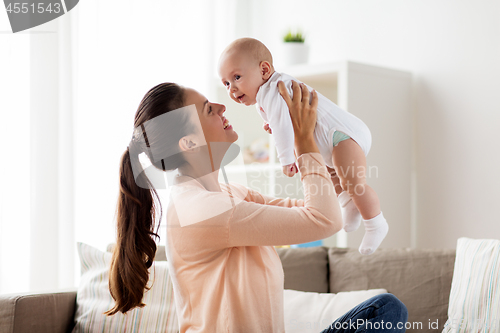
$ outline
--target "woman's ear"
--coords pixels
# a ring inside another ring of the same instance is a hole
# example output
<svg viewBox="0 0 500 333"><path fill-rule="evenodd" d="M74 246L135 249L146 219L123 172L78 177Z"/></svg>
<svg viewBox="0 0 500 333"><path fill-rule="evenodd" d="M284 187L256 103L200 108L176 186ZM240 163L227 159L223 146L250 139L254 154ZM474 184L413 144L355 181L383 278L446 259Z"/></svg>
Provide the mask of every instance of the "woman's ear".
<svg viewBox="0 0 500 333"><path fill-rule="evenodd" d="M197 143L197 140L192 136L185 136L179 140L179 146L182 151L187 152L192 152L198 150L199 146Z"/></svg>
<svg viewBox="0 0 500 333"><path fill-rule="evenodd" d="M271 64L267 61L262 61L260 64L260 69L262 77L265 80L269 79L270 77L273 73L273 68Z"/></svg>

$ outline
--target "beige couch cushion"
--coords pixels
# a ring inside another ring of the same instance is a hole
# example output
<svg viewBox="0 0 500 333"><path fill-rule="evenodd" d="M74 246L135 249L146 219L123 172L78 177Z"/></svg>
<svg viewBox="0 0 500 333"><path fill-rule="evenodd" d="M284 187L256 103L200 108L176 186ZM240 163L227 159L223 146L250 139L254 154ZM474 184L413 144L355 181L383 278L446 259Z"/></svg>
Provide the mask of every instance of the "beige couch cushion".
<svg viewBox="0 0 500 333"><path fill-rule="evenodd" d="M335 320L360 303L369 299L374 296L388 292L384 289L379 289L359 291L343 292L335 294L331 293L322 293L306 292L284 289L284 307L285 329L285 333L317 333L322 331L331 325Z"/></svg>
<svg viewBox="0 0 500 333"><path fill-rule="evenodd" d="M313 247L309 248L277 248L284 270L285 279L284 284L284 289L291 289L300 291L324 293L328 292L328 248L324 247ZM156 261L165 261L167 260L164 246L158 246L155 258ZM107 250L111 252L115 244L109 244Z"/></svg>
<svg viewBox="0 0 500 333"><path fill-rule="evenodd" d="M158 246L157 249L154 260L159 261L167 261L166 254L165 246L161 245L163 246ZM108 252L112 252L114 248L115 244L113 243L109 244L108 243L107 250Z"/></svg>
<svg viewBox="0 0 500 333"><path fill-rule="evenodd" d="M284 288L302 291L324 293L328 292L328 251L326 247L313 247L309 248L278 248L277 251L283 264L285 277L284 284Z"/></svg>
<svg viewBox="0 0 500 333"><path fill-rule="evenodd" d="M408 322L420 322L424 331L430 331L428 323L438 321L439 329L442 329L447 318L447 308L451 285L456 250L415 249L378 249L374 254L367 256L361 255L356 249L347 249L331 248L329 252L330 284L330 292L335 293L345 291L384 288L397 297L407 306L409 314ZM407 329L407 332L422 332L422 330Z"/></svg>

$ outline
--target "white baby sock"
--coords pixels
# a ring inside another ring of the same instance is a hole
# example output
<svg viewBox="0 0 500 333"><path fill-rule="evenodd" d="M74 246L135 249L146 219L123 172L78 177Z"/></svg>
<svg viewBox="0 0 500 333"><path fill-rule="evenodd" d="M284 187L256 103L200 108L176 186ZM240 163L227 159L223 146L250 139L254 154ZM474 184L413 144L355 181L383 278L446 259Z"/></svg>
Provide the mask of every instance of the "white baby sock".
<svg viewBox="0 0 500 333"><path fill-rule="evenodd" d="M354 202L347 192L343 191L338 197L339 203L341 207L342 214L343 220L343 228L346 232L350 232L354 231L358 229L361 221L361 215Z"/></svg>
<svg viewBox="0 0 500 333"><path fill-rule="evenodd" d="M368 220L363 220L365 229L365 234L362 240L362 242L359 248L359 252L364 255L368 255L373 253L379 246L387 234L389 227L382 213L373 218Z"/></svg>

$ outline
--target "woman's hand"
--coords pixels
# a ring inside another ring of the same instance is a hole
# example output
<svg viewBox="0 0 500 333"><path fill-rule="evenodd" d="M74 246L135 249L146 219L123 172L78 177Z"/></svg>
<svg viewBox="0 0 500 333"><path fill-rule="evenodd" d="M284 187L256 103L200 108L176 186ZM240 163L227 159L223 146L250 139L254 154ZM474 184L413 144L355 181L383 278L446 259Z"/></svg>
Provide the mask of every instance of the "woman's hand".
<svg viewBox="0 0 500 333"><path fill-rule="evenodd" d="M295 136L295 149L298 156L299 156L305 153L315 152L319 152L318 148L314 139L313 134L316 123L316 114L318 102L318 96L314 89L311 94L305 84L292 81L293 99L291 99L283 82L279 80L278 85L279 91L288 106L293 127Z"/></svg>

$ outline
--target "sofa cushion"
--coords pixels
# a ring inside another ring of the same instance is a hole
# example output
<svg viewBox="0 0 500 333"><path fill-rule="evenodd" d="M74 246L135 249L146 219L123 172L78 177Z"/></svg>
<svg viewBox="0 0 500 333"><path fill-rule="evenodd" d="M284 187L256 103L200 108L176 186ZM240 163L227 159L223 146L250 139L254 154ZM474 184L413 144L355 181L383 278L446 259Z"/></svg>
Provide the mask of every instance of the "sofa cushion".
<svg viewBox="0 0 500 333"><path fill-rule="evenodd" d="M362 255L354 249L331 248L328 253L330 274L329 279L330 292L335 293L343 291L384 288L397 297L406 305L409 313L408 321L414 326L406 332L420 332L419 323L424 330L429 329L429 321L438 325L441 330L446 320L447 307L449 298L456 250L417 249L379 249L373 254L368 256Z"/></svg>
<svg viewBox="0 0 500 333"><path fill-rule="evenodd" d="M328 292L328 253L326 247L312 247L308 248L276 248L282 263L284 271L284 288L302 291L324 293Z"/></svg>
<svg viewBox="0 0 500 333"><path fill-rule="evenodd" d="M157 249L154 260L157 261L165 261L167 260L165 246L157 246ZM108 243L107 250L109 252L113 252L114 247L115 245L114 243L110 243L109 245Z"/></svg>
<svg viewBox="0 0 500 333"><path fill-rule="evenodd" d="M173 288L168 271L167 261L156 261L150 269L150 280L147 285L152 288L145 292L143 301L147 306L132 309L125 314L119 313L112 316L107 316L103 313L113 307L114 303L109 291L109 269L112 255L108 252L104 253L86 244L78 243L78 250L81 260L82 274L80 286L77 295L77 304L75 316L75 325L73 333L88 332L121 332L164 332L171 333L178 332L178 324L173 297Z"/></svg>
<svg viewBox="0 0 500 333"><path fill-rule="evenodd" d="M364 290L359 291L343 292L335 294L331 293L324 293L304 292L284 289L284 307L285 329L285 333L315 333L323 331L337 319L358 304L374 296L388 292L384 289Z"/></svg>
<svg viewBox="0 0 500 333"><path fill-rule="evenodd" d="M478 240L466 238L459 238L457 244L457 250L448 311L448 318L443 333L454 332L500 332L500 322L499 318L500 308L500 240L486 239Z"/></svg>
<svg viewBox="0 0 500 333"><path fill-rule="evenodd" d="M328 248L324 247L311 247L309 248L278 248L276 249L283 265L284 273L284 288L302 291L323 293L328 292ZM167 261L166 257L165 246L158 246L154 261ZM107 250L111 253L115 244L108 244Z"/></svg>

